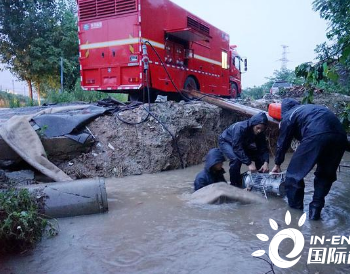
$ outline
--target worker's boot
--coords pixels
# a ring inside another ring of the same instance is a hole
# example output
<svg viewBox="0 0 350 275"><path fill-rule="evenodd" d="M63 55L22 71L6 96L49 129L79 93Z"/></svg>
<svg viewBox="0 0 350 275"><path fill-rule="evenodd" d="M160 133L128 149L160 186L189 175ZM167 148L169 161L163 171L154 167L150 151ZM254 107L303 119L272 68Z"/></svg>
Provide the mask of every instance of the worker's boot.
<svg viewBox="0 0 350 275"><path fill-rule="evenodd" d="M304 189L289 188L287 192L288 202L288 203L290 207L295 209L302 210L304 209Z"/></svg>
<svg viewBox="0 0 350 275"><path fill-rule="evenodd" d="M309 219L312 220L319 220L320 218L320 216L322 208L318 207L316 207L310 204L309 207Z"/></svg>

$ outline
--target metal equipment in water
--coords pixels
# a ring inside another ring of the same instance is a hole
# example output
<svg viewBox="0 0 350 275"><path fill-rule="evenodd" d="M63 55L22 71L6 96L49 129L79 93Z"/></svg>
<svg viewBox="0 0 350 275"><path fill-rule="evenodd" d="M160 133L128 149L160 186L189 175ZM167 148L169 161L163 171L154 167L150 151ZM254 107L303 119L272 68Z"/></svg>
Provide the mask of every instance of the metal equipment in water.
<svg viewBox="0 0 350 275"><path fill-rule="evenodd" d="M243 188L250 188L255 191L261 192L265 197L267 199L269 195L281 197L284 197L286 193L285 190L285 172L279 173L250 173L249 171L242 174L242 184Z"/></svg>

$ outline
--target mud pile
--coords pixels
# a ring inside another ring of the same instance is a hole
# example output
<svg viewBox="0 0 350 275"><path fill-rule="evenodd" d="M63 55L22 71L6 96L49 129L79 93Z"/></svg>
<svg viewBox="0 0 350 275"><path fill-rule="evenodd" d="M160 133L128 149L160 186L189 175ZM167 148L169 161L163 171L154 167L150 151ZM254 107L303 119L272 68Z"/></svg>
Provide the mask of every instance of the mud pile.
<svg viewBox="0 0 350 275"><path fill-rule="evenodd" d="M242 104L263 110L267 111L269 103L281 102L285 98L293 98L301 102L304 97L306 92L306 88L302 86L296 86L289 89L285 89L281 92L277 94L265 94L262 99L254 100L245 99L240 103ZM326 93L321 90L315 89L313 94L313 98L312 100L313 104L317 104L322 105L327 107L331 110L337 115L341 113L350 102L350 96L342 94L336 93Z"/></svg>
<svg viewBox="0 0 350 275"><path fill-rule="evenodd" d="M151 112L158 118L159 122L151 116L143 123L136 125L130 125L119 120L117 114L97 118L87 126L95 137L96 141L90 152L82 154L66 162L54 159L49 159L72 178L89 178L97 176L109 177L113 176L118 177L177 169L183 166L187 167L201 163L210 148L217 147L217 140L220 133L231 124L242 119L233 113L203 102L179 103L169 102L151 104ZM139 122L148 115L145 109L149 105L144 105L137 108L119 113L119 117L124 121ZM172 136L167 131L164 126L171 132Z"/></svg>

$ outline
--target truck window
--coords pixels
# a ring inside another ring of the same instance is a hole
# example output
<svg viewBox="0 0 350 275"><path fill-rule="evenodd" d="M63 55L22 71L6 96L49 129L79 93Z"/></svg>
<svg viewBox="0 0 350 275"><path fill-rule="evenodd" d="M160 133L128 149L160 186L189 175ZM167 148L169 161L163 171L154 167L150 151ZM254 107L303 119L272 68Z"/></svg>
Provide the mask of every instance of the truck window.
<svg viewBox="0 0 350 275"><path fill-rule="evenodd" d="M225 53L223 50L222 55L222 68L224 69L228 69L227 59L228 55L226 51Z"/></svg>
<svg viewBox="0 0 350 275"><path fill-rule="evenodd" d="M233 58L233 64L240 72L241 70L241 61L240 57L236 56Z"/></svg>

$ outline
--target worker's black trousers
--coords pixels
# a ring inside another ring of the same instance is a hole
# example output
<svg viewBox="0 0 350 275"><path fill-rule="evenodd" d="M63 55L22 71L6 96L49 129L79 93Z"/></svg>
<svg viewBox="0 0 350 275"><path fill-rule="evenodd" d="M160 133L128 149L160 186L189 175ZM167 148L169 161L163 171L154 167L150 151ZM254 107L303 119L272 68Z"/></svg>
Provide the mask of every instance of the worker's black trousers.
<svg viewBox="0 0 350 275"><path fill-rule="evenodd" d="M242 165L242 163L234 152L231 144L228 143L222 140L219 140L219 148L229 161L230 170L229 168L230 179L231 185L233 185L237 187L241 187L242 186L242 182L240 170ZM256 168L259 170L264 163L262 156L259 156L256 151L254 151L246 150L245 152L251 160L255 162Z"/></svg>
<svg viewBox="0 0 350 275"><path fill-rule="evenodd" d="M304 189L305 187L304 178L311 170L317 164L314 181L314 193L312 202L310 203L310 207L321 209L324 207L325 202L325 198L329 192L333 182L337 179L336 175L337 169L344 153L347 143L346 136L332 133L325 133L302 140L296 151L293 155L287 170L285 183L289 206L293 208L300 209L304 209Z"/></svg>

